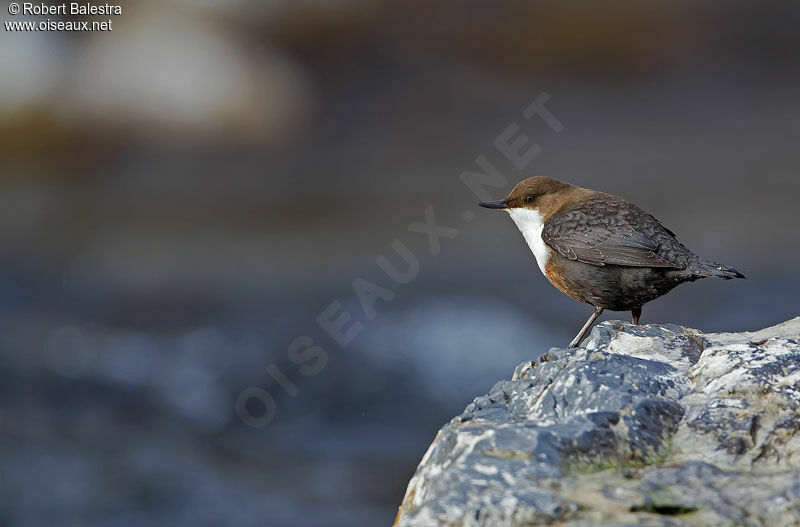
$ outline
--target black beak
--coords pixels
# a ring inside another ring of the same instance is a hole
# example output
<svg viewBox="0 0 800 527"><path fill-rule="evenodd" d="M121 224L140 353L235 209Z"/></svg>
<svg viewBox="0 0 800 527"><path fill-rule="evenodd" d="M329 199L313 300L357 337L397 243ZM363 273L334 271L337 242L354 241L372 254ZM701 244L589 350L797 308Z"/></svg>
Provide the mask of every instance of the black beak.
<svg viewBox="0 0 800 527"><path fill-rule="evenodd" d="M504 209L509 208L507 204L501 200L496 201L480 202L479 206L486 208L493 209Z"/></svg>

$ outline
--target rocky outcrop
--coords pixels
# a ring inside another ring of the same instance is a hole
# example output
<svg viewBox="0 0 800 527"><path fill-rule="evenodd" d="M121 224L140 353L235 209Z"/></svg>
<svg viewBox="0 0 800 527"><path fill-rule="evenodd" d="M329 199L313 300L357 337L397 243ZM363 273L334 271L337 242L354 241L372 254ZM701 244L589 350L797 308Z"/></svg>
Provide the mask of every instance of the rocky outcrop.
<svg viewBox="0 0 800 527"><path fill-rule="evenodd" d="M675 325L636 326L616 321L599 324L580 348L574 350L552 349L536 360L518 365L511 380L501 381L443 427L428 450L409 484L395 524L401 527L449 526L616 525L743 525L800 526L800 317L757 332L707 334Z"/></svg>

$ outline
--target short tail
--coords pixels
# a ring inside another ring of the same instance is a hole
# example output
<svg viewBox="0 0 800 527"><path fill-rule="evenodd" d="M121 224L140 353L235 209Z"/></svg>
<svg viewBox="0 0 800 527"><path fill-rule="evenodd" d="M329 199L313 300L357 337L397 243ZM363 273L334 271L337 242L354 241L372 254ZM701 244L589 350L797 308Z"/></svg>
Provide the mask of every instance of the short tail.
<svg viewBox="0 0 800 527"><path fill-rule="evenodd" d="M690 272L699 278L704 277L715 277L727 280L738 278L746 278L743 274L733 267L725 266L716 262L705 260L699 260L690 266Z"/></svg>

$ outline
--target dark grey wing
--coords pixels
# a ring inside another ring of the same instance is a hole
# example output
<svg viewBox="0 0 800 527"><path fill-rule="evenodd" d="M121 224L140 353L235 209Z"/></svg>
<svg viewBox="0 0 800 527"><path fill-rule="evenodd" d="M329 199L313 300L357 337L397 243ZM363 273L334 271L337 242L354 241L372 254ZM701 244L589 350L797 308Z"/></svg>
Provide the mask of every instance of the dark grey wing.
<svg viewBox="0 0 800 527"><path fill-rule="evenodd" d="M655 218L622 199L607 195L589 201L579 208L556 214L546 221L542 233L542 238L547 245L567 258L598 266L611 265L684 269L685 264L679 254L674 254L674 249L681 246L672 233L661 225Z"/></svg>

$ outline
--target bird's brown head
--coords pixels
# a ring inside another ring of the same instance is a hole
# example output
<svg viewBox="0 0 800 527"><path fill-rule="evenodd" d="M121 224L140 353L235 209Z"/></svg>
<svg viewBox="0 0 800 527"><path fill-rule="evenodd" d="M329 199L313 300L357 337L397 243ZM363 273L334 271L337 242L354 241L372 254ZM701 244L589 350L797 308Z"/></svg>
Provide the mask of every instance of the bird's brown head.
<svg viewBox="0 0 800 527"><path fill-rule="evenodd" d="M559 209L562 205L575 196L576 192L584 190L555 179L541 176L536 176L524 180L518 183L505 198L497 201L482 202L478 204L484 208L501 209L530 209L539 211L544 217L548 217Z"/></svg>

